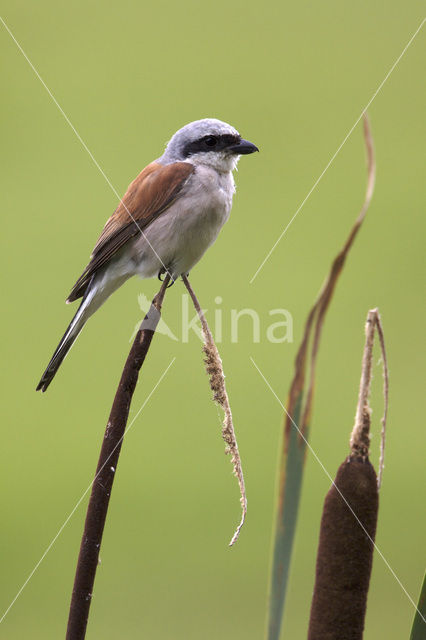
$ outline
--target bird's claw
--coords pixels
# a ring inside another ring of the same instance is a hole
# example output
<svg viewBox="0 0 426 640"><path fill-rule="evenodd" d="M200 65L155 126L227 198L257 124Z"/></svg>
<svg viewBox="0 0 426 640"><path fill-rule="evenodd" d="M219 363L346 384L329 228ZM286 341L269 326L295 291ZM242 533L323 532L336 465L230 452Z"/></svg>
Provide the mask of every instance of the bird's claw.
<svg viewBox="0 0 426 640"><path fill-rule="evenodd" d="M169 274L171 279L169 285L168 283L167 288L169 288L173 285L175 281L169 270L163 266L158 273L158 278L162 283L164 280L165 279L161 276L164 276L166 273Z"/></svg>

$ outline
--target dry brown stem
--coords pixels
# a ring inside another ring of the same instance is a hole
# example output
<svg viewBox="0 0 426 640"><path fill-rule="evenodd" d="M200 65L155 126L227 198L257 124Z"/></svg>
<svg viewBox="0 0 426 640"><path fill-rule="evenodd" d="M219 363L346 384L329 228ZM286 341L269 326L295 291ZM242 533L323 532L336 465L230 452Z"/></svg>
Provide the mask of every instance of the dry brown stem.
<svg viewBox="0 0 426 640"><path fill-rule="evenodd" d="M332 263L330 271L323 284L316 300L308 315L305 325L303 339L296 357L295 372L289 396L288 411L292 417L300 394L305 387L306 364L309 357L308 382L306 389L306 394L299 427L304 436L309 422L312 409L315 381L316 362L325 316L332 298L336 284L345 264L346 259L365 217L373 196L376 172L373 140L367 113L363 115L364 138L367 160L367 181L364 202L343 247ZM291 426L291 421L287 416L286 421L286 432L289 433ZM309 355L309 345L312 338L312 346Z"/></svg>
<svg viewBox="0 0 426 640"><path fill-rule="evenodd" d="M165 293L171 277L167 273L160 290L152 301L151 306L138 331L125 364L112 407L102 443L100 455L89 501L77 565L68 621L66 640L83 640L85 636L102 538L112 489L127 423L132 398L138 380L139 372L144 362L161 314L161 308Z"/></svg>
<svg viewBox="0 0 426 640"><path fill-rule="evenodd" d="M382 356L384 383L383 391L384 395L384 412L382 420L380 455L378 479L378 488L381 484L384 465L386 426L388 407L388 370L383 331L379 312L377 308L368 312L365 329L366 337L363 356L360 385L357 409L355 419L355 423L350 440L351 456L366 459L369 455L371 410L369 403L372 373L372 359L374 340L374 335L377 328Z"/></svg>

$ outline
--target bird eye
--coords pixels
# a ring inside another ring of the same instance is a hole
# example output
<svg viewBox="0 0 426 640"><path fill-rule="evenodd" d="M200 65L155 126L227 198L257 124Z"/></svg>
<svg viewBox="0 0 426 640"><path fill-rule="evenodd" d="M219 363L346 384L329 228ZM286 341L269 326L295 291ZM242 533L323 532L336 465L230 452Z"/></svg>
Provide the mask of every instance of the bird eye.
<svg viewBox="0 0 426 640"><path fill-rule="evenodd" d="M217 143L218 141L216 137L214 136L206 136L204 139L204 143L209 147L214 147Z"/></svg>

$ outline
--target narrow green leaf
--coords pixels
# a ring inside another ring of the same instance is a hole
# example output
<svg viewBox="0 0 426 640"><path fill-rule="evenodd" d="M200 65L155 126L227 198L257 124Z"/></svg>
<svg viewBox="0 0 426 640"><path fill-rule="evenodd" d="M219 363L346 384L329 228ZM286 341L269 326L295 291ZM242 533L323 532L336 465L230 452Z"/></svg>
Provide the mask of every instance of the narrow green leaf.
<svg viewBox="0 0 426 640"><path fill-rule="evenodd" d="M268 639L273 640L278 640L283 614L289 571L301 494L306 445L297 432L296 427L292 426L280 464L280 493L278 499L279 503L275 525L275 543L273 555L271 574L271 591L269 601ZM297 425L301 416L302 394L299 394L294 413L294 420Z"/></svg>
<svg viewBox="0 0 426 640"><path fill-rule="evenodd" d="M426 636L426 621L425 623L426 615L426 572L425 574L420 594L416 613L413 622L412 630L411 631L410 640L425 640Z"/></svg>
<svg viewBox="0 0 426 640"><path fill-rule="evenodd" d="M279 640L285 603L288 578L302 487L305 455L314 394L316 362L324 320L339 277L343 269L346 259L364 219L373 195L375 179L375 164L373 143L367 115L364 113L364 138L367 154L367 183L364 203L343 247L332 263L330 271L318 296L306 320L303 337L295 361L295 370L287 404L278 481L278 502L276 514L274 547L271 571L268 617L266 639L271 640Z"/></svg>

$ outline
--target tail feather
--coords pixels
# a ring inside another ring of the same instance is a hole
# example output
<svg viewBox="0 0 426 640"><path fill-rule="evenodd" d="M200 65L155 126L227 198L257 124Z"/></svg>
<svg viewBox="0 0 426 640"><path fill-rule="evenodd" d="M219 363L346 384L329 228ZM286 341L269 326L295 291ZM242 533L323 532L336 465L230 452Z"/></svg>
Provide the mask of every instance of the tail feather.
<svg viewBox="0 0 426 640"><path fill-rule="evenodd" d="M92 301L94 292L88 291L84 297L77 311L60 342L53 355L36 388L37 391L45 392L52 381L64 359L83 328L84 325L90 315L89 306Z"/></svg>
<svg viewBox="0 0 426 640"><path fill-rule="evenodd" d="M36 389L37 390L46 391L67 354L80 333L89 317L103 304L108 297L132 275L132 272L128 270L113 270L110 272L106 271L93 275L85 290L83 298L79 307L53 355Z"/></svg>

